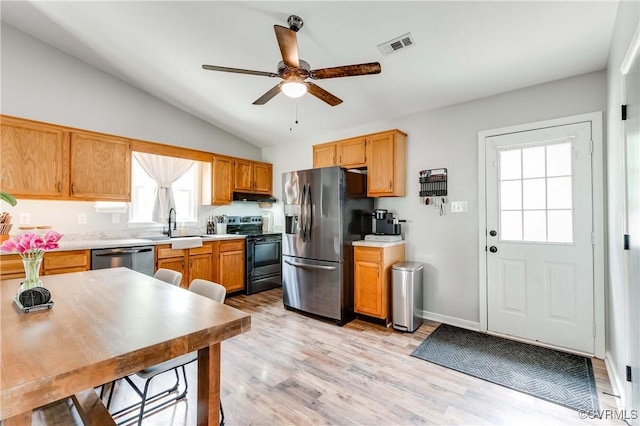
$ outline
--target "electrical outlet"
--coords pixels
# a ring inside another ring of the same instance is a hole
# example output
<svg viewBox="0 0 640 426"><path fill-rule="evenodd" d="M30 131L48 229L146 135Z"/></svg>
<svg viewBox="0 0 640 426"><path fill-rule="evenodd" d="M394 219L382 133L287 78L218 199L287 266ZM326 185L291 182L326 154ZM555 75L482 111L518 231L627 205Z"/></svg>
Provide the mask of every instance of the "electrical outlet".
<svg viewBox="0 0 640 426"><path fill-rule="evenodd" d="M24 212L19 214L19 224L22 225L29 225L30 223L30 213L26 213Z"/></svg>
<svg viewBox="0 0 640 426"><path fill-rule="evenodd" d="M78 224L86 224L87 222L87 215L84 213L79 213L78 216Z"/></svg>

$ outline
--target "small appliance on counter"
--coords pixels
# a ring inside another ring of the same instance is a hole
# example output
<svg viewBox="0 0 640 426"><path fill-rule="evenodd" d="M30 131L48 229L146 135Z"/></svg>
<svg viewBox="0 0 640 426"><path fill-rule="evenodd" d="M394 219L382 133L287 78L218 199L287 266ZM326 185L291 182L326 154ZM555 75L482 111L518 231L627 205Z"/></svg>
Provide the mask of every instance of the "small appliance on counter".
<svg viewBox="0 0 640 426"><path fill-rule="evenodd" d="M404 220L400 220L393 217L393 214L384 209L377 209L373 211L374 224L373 235L365 235L365 241L391 242L400 241L403 239L401 229L401 222L407 222Z"/></svg>

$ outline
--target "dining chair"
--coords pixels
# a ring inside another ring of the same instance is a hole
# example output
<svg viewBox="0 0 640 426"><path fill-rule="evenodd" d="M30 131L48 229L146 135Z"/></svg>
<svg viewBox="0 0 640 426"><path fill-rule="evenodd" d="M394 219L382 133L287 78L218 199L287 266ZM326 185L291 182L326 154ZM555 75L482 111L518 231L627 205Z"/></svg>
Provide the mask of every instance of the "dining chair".
<svg viewBox="0 0 640 426"><path fill-rule="evenodd" d="M185 366L190 363L196 361L198 356L197 352L193 352L171 359L147 368L146 368L134 374L145 381L144 388L141 390L133 381L130 376L124 376L125 380L141 398L140 402L135 403L113 413L113 417L126 414L139 405L140 406L139 413L135 416L119 421L118 425L131 422L137 417L138 421L137 424L140 426L145 413L154 412L163 407L186 396L188 389L188 384ZM226 288L218 283L202 279L194 279L191 283L188 290L223 304L226 296ZM176 381L174 385L153 395L147 396L152 379L159 375L170 371L174 371L176 377ZM183 391L176 396L151 406L156 401L160 400L163 396L168 395L178 390L180 384L179 369L181 370L185 385ZM224 411L220 402L220 426L224 426Z"/></svg>
<svg viewBox="0 0 640 426"><path fill-rule="evenodd" d="M154 275L154 278L158 279L177 286L181 286L180 285L182 278L182 273L177 271L171 270L169 269L159 268Z"/></svg>

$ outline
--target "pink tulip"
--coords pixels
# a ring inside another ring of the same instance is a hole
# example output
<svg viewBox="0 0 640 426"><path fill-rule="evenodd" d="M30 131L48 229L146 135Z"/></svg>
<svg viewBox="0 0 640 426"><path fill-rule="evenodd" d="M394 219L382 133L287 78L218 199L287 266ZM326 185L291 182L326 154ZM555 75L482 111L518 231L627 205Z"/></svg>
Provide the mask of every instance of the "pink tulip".
<svg viewBox="0 0 640 426"><path fill-rule="evenodd" d="M63 235L52 230L51 230L46 233L44 237L32 232L22 234L6 241L0 246L0 251L7 252L11 252L15 251L23 256L37 255L41 256L44 251L54 249L59 247L58 242L62 237Z"/></svg>

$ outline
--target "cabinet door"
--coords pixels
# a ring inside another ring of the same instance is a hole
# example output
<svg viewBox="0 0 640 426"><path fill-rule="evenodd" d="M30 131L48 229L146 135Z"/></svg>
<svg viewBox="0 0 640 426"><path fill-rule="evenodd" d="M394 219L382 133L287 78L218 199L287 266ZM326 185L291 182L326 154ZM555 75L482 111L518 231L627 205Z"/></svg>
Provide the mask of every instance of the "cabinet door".
<svg viewBox="0 0 640 426"><path fill-rule="evenodd" d="M190 256L189 261L190 266L189 271L189 282L190 282L197 278L212 281L212 260L211 255L198 255L196 256Z"/></svg>
<svg viewBox="0 0 640 426"><path fill-rule="evenodd" d="M393 194L394 164L394 138L393 134L384 134L382 135L375 135L370 137L368 142L368 196L381 196Z"/></svg>
<svg viewBox="0 0 640 426"><path fill-rule="evenodd" d="M8 192L19 198L60 198L67 193L68 181L65 177L67 154L64 132L57 127L34 123L17 119L3 117L1 129L0 158L0 167L2 178L1 186L3 191Z"/></svg>
<svg viewBox="0 0 640 426"><path fill-rule="evenodd" d="M362 137L339 142L337 145L338 165L346 167L362 167L366 166L366 139Z"/></svg>
<svg viewBox="0 0 640 426"><path fill-rule="evenodd" d="M184 288L188 288L189 279L188 272L185 267L184 257L176 257L173 258L158 259L157 264L157 269L163 268L176 271L182 273L182 278L180 286Z"/></svg>
<svg viewBox="0 0 640 426"><path fill-rule="evenodd" d="M71 197L80 199L103 200L130 201L130 178L131 170L130 159L131 155L129 141L121 139L98 134L86 133L71 133L71 170L70 174L71 186Z"/></svg>
<svg viewBox="0 0 640 426"><path fill-rule="evenodd" d="M336 165L336 143L330 144L325 144L313 146L313 167L316 168L327 167Z"/></svg>
<svg viewBox="0 0 640 426"><path fill-rule="evenodd" d="M16 254L8 254L0 256L0 279L3 280L18 278L24 278L25 276L24 266L20 255Z"/></svg>
<svg viewBox="0 0 640 426"><path fill-rule="evenodd" d="M253 170L253 165L251 161L246 160L236 159L234 162L234 190L237 191L251 192L253 189L253 178L252 174Z"/></svg>
<svg viewBox="0 0 640 426"><path fill-rule="evenodd" d="M383 318L387 315L384 311L382 292L381 267L380 263L364 261L356 261L354 272L354 281L355 303L354 308L356 312L375 317Z"/></svg>
<svg viewBox="0 0 640 426"><path fill-rule="evenodd" d="M228 292L236 291L244 289L244 280L245 270L244 253L243 249L238 251L234 251L220 252L219 257L219 275L220 283L226 288Z"/></svg>
<svg viewBox="0 0 640 426"><path fill-rule="evenodd" d="M211 188L212 192L211 197L211 205L223 205L232 203L233 181L233 159L226 157L214 156L212 161Z"/></svg>
<svg viewBox="0 0 640 426"><path fill-rule="evenodd" d="M258 193L271 194L272 192L272 165L264 163L254 163L253 166L253 191Z"/></svg>

